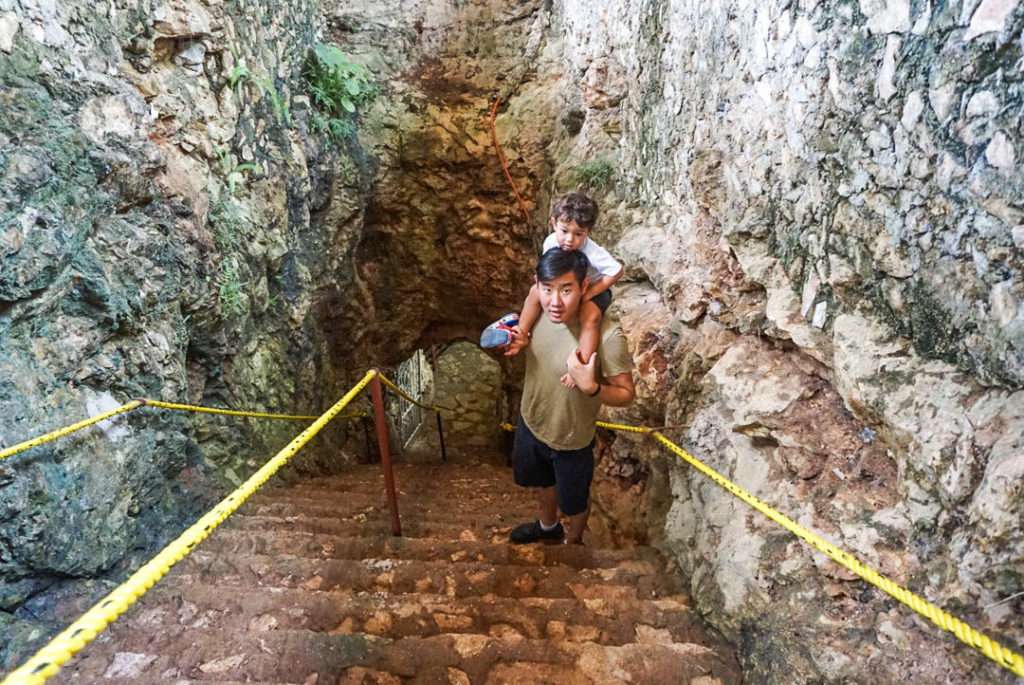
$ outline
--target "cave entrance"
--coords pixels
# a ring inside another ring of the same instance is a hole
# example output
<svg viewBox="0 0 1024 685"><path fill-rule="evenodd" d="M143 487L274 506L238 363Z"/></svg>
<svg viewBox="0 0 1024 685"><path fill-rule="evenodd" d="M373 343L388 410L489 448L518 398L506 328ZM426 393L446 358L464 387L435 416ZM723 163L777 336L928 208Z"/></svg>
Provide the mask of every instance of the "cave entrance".
<svg viewBox="0 0 1024 685"><path fill-rule="evenodd" d="M442 419L448 460L458 463L488 462L505 463L507 459L507 438L499 426L507 412L503 385L504 375L500 364L475 344L464 339L445 345L439 345L430 350L418 350L396 368L396 383L405 391L425 404L442 407ZM402 446L405 458L418 461L435 461L440 459L440 448L434 412L420 408L392 394L389 398L389 414L392 418L396 444Z"/></svg>

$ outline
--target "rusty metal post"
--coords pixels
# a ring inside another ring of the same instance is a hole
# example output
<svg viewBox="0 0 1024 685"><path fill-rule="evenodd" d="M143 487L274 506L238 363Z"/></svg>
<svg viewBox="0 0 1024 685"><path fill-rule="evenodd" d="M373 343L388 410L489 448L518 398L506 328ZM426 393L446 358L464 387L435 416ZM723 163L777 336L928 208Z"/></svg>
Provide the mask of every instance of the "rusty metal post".
<svg viewBox="0 0 1024 685"><path fill-rule="evenodd" d="M393 472L390 455L381 384L379 376L375 375L370 384L376 429L381 458L381 462L391 521L391 527L392 535L399 537L402 535L401 530Z"/></svg>
<svg viewBox="0 0 1024 685"><path fill-rule="evenodd" d="M446 463L446 451L444 439L442 426L442 422L440 412L435 411L437 423L442 461Z"/></svg>
<svg viewBox="0 0 1024 685"><path fill-rule="evenodd" d="M359 422L361 423L364 435L366 463L372 463L372 450L368 426L369 422L369 417L365 417Z"/></svg>

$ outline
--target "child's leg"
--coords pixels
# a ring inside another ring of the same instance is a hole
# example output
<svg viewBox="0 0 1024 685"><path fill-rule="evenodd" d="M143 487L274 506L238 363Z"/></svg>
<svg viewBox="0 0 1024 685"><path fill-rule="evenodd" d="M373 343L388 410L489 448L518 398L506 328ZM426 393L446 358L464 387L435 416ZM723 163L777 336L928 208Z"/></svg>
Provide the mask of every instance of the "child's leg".
<svg viewBox="0 0 1024 685"><path fill-rule="evenodd" d="M580 312L581 330L579 346L583 360L588 360L597 350L599 339L599 331L602 318L601 309L594 303L588 300L581 305Z"/></svg>
<svg viewBox="0 0 1024 685"><path fill-rule="evenodd" d="M589 361L590 357L596 352L598 346L602 316L601 309L589 299L581 305L580 312L581 332L579 340L579 346L582 360ZM561 380L564 387L575 387L575 384L567 372Z"/></svg>

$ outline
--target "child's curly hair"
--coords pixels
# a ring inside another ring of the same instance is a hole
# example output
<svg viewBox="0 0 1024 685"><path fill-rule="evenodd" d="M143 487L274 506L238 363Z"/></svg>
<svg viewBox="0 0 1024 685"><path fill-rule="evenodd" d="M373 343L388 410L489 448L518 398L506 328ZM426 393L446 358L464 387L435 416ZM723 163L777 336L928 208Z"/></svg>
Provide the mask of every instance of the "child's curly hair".
<svg viewBox="0 0 1024 685"><path fill-rule="evenodd" d="M582 192L576 191L570 191L560 196L556 199L551 212L551 218L555 221L561 220L574 222L579 226L588 230L592 229L597 219L599 210L597 202Z"/></svg>

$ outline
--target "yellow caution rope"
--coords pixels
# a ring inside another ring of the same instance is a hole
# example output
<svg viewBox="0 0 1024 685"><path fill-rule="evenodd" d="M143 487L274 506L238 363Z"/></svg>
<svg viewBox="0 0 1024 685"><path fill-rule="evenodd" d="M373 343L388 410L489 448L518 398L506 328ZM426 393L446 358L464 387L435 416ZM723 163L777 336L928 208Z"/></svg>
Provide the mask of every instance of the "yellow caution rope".
<svg viewBox="0 0 1024 685"><path fill-rule="evenodd" d="M97 415L76 423L4 449L0 451L0 460L76 431L118 414L133 410L145 404L146 400L136 399L110 411Z"/></svg>
<svg viewBox="0 0 1024 685"><path fill-rule="evenodd" d="M253 475L105 598L91 608L20 667L8 675L0 685L38 685L57 672L61 666L93 639L161 578L219 525L329 422L369 383L377 372L370 371L346 395L295 438Z"/></svg>
<svg viewBox="0 0 1024 685"><path fill-rule="evenodd" d="M722 487L863 579L882 590L921 615L930 619L935 625L954 634L958 639L1019 676L1024 676L1024 658L970 626L867 566L850 554L838 548L779 512L703 463L666 437L657 430L643 427L597 422L598 426L619 431L650 434L671 451ZM504 430L514 431L516 427L504 422L501 426Z"/></svg>
<svg viewBox="0 0 1024 685"><path fill-rule="evenodd" d="M4 449L0 451L0 460L89 426L118 414L130 411L143 406L150 406L174 410L179 410L247 417L297 420L310 420L317 419L319 415L298 415L263 413L247 411L238 411L183 404L178 404L143 398L139 398L112 410ZM367 417L367 413L359 411L343 415L337 418L346 419Z"/></svg>
<svg viewBox="0 0 1024 685"><path fill-rule="evenodd" d="M301 420L312 420L320 417L317 415L296 415L250 412L251 411L238 411L192 405L170 403L156 400L144 399L144 403L151 406L174 410L189 411L204 413L212 413L226 415L265 418Z"/></svg>
<svg viewBox="0 0 1024 685"><path fill-rule="evenodd" d="M401 388L391 381L382 374L378 374L379 379L397 394L408 401L415 405L438 413L445 408L437 406L430 406L422 403L413 398L402 390Z"/></svg>

